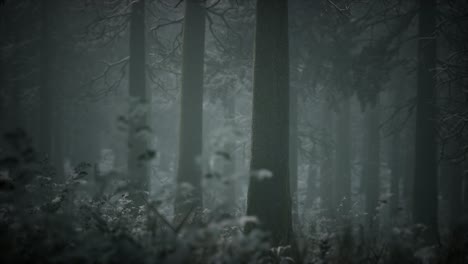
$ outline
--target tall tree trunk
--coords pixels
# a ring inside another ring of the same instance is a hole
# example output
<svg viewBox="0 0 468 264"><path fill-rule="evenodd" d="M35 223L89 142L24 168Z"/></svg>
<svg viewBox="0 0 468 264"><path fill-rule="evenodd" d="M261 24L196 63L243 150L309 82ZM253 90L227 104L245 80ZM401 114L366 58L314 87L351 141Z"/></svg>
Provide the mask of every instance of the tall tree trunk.
<svg viewBox="0 0 468 264"><path fill-rule="evenodd" d="M402 145L400 133L396 133L392 136L390 149L391 153L390 162L391 169L390 190L391 194L390 201L390 216L394 217L398 216L399 209L400 187L400 182L402 171L402 166L401 151Z"/></svg>
<svg viewBox="0 0 468 264"><path fill-rule="evenodd" d="M318 171L316 166L314 166L314 160L310 160L308 168L307 187L306 196L304 206L303 215L302 219L305 219L305 214L304 213L310 209L313 208L314 202L317 196L317 186L316 184L318 180ZM318 147L314 146L312 153L313 158L317 157L317 148Z"/></svg>
<svg viewBox="0 0 468 264"><path fill-rule="evenodd" d="M457 231L463 215L463 181L464 167L463 160L460 160L459 154L464 152L460 145L460 141L462 138L457 135L453 135L453 130L449 129L449 137L441 143L439 147L442 151L442 160L439 165L439 195L447 199L448 215L448 224L452 231ZM440 92L439 99L439 103L443 109L447 109L449 114L453 113L462 112L466 109L467 101L463 99L465 95L463 89L463 80L457 81L453 87L447 87ZM458 125L459 120L455 120L450 125L450 129ZM443 137L447 137L446 133Z"/></svg>
<svg viewBox="0 0 468 264"><path fill-rule="evenodd" d="M441 147L443 151L442 162L440 163L439 178L439 194L442 195L442 189L445 189L444 198L447 198L448 206L448 223L450 228L455 231L461 221L463 209L463 178L464 174L463 161L459 159L459 153L463 151L460 145L460 137L457 135L451 135L446 141L442 142ZM439 103L444 105L443 109L449 109L449 113L460 112L466 109L466 100L463 100L464 96L463 87L463 80L454 87L444 89L441 93L441 99ZM459 120L450 125L455 126ZM442 183L445 183L445 188L441 187ZM452 131L448 133L453 133Z"/></svg>
<svg viewBox="0 0 468 264"><path fill-rule="evenodd" d="M391 194L390 201L390 216L394 217L398 216L400 205L400 179L402 178L403 170L403 162L402 155L403 153L402 148L405 148L402 144L402 140L401 131L396 130L392 136L391 140L390 151L390 167L391 171L390 188ZM398 106L404 100L403 95L404 95L403 91L400 87L396 87L394 92L393 99L393 105ZM398 119L396 124L399 124Z"/></svg>
<svg viewBox="0 0 468 264"><path fill-rule="evenodd" d="M180 120L178 164L177 181L178 186L175 203L175 211L176 221L187 214L193 209L202 207L201 179L201 167L200 160L202 152L202 115L203 93L204 55L205 33L205 8L203 1L193 0L186 0L183 38L183 54L182 77L181 100L181 113ZM184 188L188 183L191 188Z"/></svg>
<svg viewBox="0 0 468 264"><path fill-rule="evenodd" d="M249 185L247 207L247 215L256 216L260 223L260 228L271 232L273 245L285 245L293 241L289 171L289 126L285 125L289 123L289 69L288 46L288 8L286 0L257 0L254 73L252 132L252 158L250 166L251 174ZM247 226L246 231L251 230L252 226Z"/></svg>
<svg viewBox="0 0 468 264"><path fill-rule="evenodd" d="M148 107L148 97L146 85L146 56L145 2L144 0L137 0L132 3L130 19L130 39L129 46L130 50L129 63L129 93L132 108L134 102L137 106L136 109ZM135 111L131 118L129 130L129 139L128 165L130 180L132 187L137 191L148 191L149 172L148 165L149 152L147 144L147 138L140 132L145 132L149 130L147 123L147 109L140 111ZM140 199L144 196L141 192L136 200Z"/></svg>
<svg viewBox="0 0 468 264"><path fill-rule="evenodd" d="M225 183L226 187L226 205L225 212L232 214L234 213L236 204L237 196L238 183L235 177L236 164L235 149L235 138L229 138L225 144L224 151L229 155L225 159L225 163L223 177L227 178ZM224 112L226 124L232 129L236 128L235 127L235 96L233 93L233 88L226 92L227 97L225 99L225 112Z"/></svg>
<svg viewBox="0 0 468 264"><path fill-rule="evenodd" d="M297 192L298 182L298 124L298 94L297 87L291 85L290 90L290 101L289 112L290 110L289 119L290 117L289 126L289 169L291 193L292 209L292 214L293 228L299 224L298 207L298 196Z"/></svg>
<svg viewBox="0 0 468 264"><path fill-rule="evenodd" d="M0 123L5 124L8 122L7 116L6 114L8 109L6 108L7 102L6 87L8 86L7 77L6 71L7 67L6 55L2 52L0 55ZM7 27L7 20L4 12L6 8L3 8L0 12L0 35L4 36L3 40L7 39L8 34ZM3 136L5 128L4 126L0 126L0 136ZM0 41L0 45L4 45L3 41ZM0 138L0 144L3 144L2 140Z"/></svg>
<svg viewBox="0 0 468 264"><path fill-rule="evenodd" d="M428 228L425 234L426 238L433 242L437 238L438 234L437 222L438 206L438 192L437 171L435 122L436 114L435 105L436 101L435 84L436 52L435 28L436 26L436 0L420 0L419 25L418 62L417 79L416 126L415 151L415 174L413 192L413 219L415 223L424 224Z"/></svg>
<svg viewBox="0 0 468 264"><path fill-rule="evenodd" d="M365 207L367 215L366 217L367 224L371 231L376 231L379 225L377 217L379 203L380 185L380 138L379 125L380 109L379 96L377 96L376 102L366 110L366 117L365 119L367 135L366 152L366 159L363 171L365 201L366 199Z"/></svg>
<svg viewBox="0 0 468 264"><path fill-rule="evenodd" d="M413 205L413 195L412 195L414 180L414 167L415 151L414 147L415 127L415 122L410 122L415 119L412 116L409 120L408 127L403 131L406 132L402 134L402 166L401 164L403 177L402 182L403 186L402 195L403 200L402 203L402 208L405 216L409 223L411 218Z"/></svg>
<svg viewBox="0 0 468 264"><path fill-rule="evenodd" d="M463 168L461 162L456 160L444 160L441 165L441 177L447 178L448 186L448 205L449 221L448 221L450 228L455 229L460 222L462 214L463 207L462 203L463 197ZM451 139L451 140L446 147L447 151L451 152L455 152L458 146L456 139Z"/></svg>
<svg viewBox="0 0 468 264"><path fill-rule="evenodd" d="M322 143L320 147L321 156L320 175L320 192L321 208L323 212L323 216L329 218L333 218L335 215L334 200L333 198L334 188L333 173L334 175L333 166L333 140L330 136L332 132L332 117L333 119L332 111L329 107L328 102L323 102L322 109L323 127L321 139Z"/></svg>
<svg viewBox="0 0 468 264"><path fill-rule="evenodd" d="M54 119L52 124L53 126L53 132L54 136L52 144L53 148L52 153L53 153L52 157L52 162L56 176L57 180L62 181L64 180L65 173L64 168L64 135L63 137L64 129L64 106L61 102L62 100L61 95L57 94L53 98L55 102L54 107L55 105L54 112Z"/></svg>
<svg viewBox="0 0 468 264"><path fill-rule="evenodd" d="M40 107L40 150L46 157L50 158L52 150L52 129L53 99L52 101L53 93L53 88L51 87L52 69L53 56L54 50L51 31L51 22L52 16L51 12L54 3L49 0L41 0L41 29L40 52L40 89L39 93Z"/></svg>
<svg viewBox="0 0 468 264"><path fill-rule="evenodd" d="M18 85L18 81L13 81L21 71L21 64L17 60L22 54L20 48L13 48L11 55L4 51L1 55L0 61L0 98L2 105L0 105L2 107L0 115L4 119L0 121L2 125L0 128L1 135L0 141L3 141L3 137L4 133L14 131L20 127L20 91L22 86ZM10 42L14 43L14 47L20 47L22 41L24 37L20 32L15 32L14 28L7 27L8 23L12 24L13 21L8 21L5 13L8 12L13 12L13 10L0 10L6 12L0 15L2 26L1 33L5 40L5 46Z"/></svg>
<svg viewBox="0 0 468 264"><path fill-rule="evenodd" d="M21 101L20 94L22 87L18 82L9 82L7 81L5 86L7 103L7 108L5 112L7 116L5 124L7 124L5 127L6 131L3 132L11 132L15 131L21 127L21 121L20 123L21 115ZM22 69L18 62L14 62L9 65L11 75L9 77L12 79L16 78L15 74L16 75L20 73ZM14 60L21 56L21 50L18 48L16 48L13 53L11 57ZM15 36L14 39L15 46L19 46L22 40L22 36Z"/></svg>
<svg viewBox="0 0 468 264"><path fill-rule="evenodd" d="M65 174L64 167L64 149L65 113L65 107L64 100L66 100L66 96L63 89L66 85L67 82L65 73L62 69L68 65L69 61L67 55L69 54L64 46L66 46L67 28L62 24L57 24L57 21L63 21L67 22L67 18L62 11L66 9L64 4L61 2L53 1L55 18L52 24L54 25L54 50L55 56L52 62L54 66L54 76L49 81L52 93L52 117L53 119L51 123L52 127L52 139L51 160L53 165L57 180L63 182Z"/></svg>
<svg viewBox="0 0 468 264"><path fill-rule="evenodd" d="M466 218L467 216L468 218L468 177L467 166L466 162L464 162L464 166L463 181L463 211L462 217Z"/></svg>
<svg viewBox="0 0 468 264"><path fill-rule="evenodd" d="M340 106L338 114L336 130L337 135L336 146L336 165L337 163L336 172L336 180L335 178L336 186L336 201L340 207L342 214L348 214L351 207L351 149L350 118L351 116L350 99L346 97Z"/></svg>

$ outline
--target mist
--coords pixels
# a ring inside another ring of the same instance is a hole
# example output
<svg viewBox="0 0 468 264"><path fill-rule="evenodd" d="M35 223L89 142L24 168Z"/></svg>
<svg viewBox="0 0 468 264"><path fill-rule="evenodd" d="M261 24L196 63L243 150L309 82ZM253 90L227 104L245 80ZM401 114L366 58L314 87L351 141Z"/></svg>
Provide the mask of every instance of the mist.
<svg viewBox="0 0 468 264"><path fill-rule="evenodd" d="M372 0L104 0L1 0L0 5L0 237L1 263L412 263L468 263L468 2L460 0Z"/></svg>

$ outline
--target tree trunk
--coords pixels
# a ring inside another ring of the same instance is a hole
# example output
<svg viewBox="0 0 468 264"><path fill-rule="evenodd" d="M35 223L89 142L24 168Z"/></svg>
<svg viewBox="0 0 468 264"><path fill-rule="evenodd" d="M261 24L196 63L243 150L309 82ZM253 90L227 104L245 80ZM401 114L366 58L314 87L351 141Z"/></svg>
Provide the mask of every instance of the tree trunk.
<svg viewBox="0 0 468 264"><path fill-rule="evenodd" d="M321 137L322 143L320 147L321 154L320 177L320 192L321 208L323 212L323 216L327 218L332 218L335 216L335 212L333 195L334 191L333 170L333 140L330 136L332 132L332 111L329 107L328 102L323 102L322 108L323 126L322 135Z"/></svg>
<svg viewBox="0 0 468 264"><path fill-rule="evenodd" d="M236 169L235 144L235 138L228 138L226 144L225 142L224 150L228 155L225 159L224 173L226 189L226 205L225 212L233 215L235 211L236 206L237 194L237 187L238 183L235 177ZM234 89L230 89L230 90L226 92L227 97L225 99L225 110L224 114L226 123L231 129L235 129L235 96L232 91Z"/></svg>
<svg viewBox="0 0 468 264"><path fill-rule="evenodd" d="M443 162L441 170L442 177L446 177L448 182L448 189L449 221L448 221L450 228L455 229L460 222L462 214L463 207L462 203L463 199L463 168L461 162L452 160L448 160ZM456 148L459 144L452 138L453 142L450 142L448 148L450 149Z"/></svg>
<svg viewBox="0 0 468 264"><path fill-rule="evenodd" d="M53 148L52 153L53 160L52 161L57 180L64 181L65 172L64 169L64 139L63 135L64 131L64 105L60 103L62 100L61 95L56 94L54 97L55 104L53 126L53 132L54 136L52 144Z"/></svg>
<svg viewBox="0 0 468 264"><path fill-rule="evenodd" d="M181 100L181 113L180 120L178 166L177 179L178 186L175 203L175 213L176 221L187 214L193 209L200 208L202 204L201 181L201 166L200 162L202 151L202 116L203 94L204 55L205 33L205 8L203 1L191 0L187 0L185 8L184 28L183 37L183 54L182 77Z"/></svg>
<svg viewBox="0 0 468 264"><path fill-rule="evenodd" d="M7 114L7 96L6 91L8 86L6 69L7 64L6 55L2 52L0 55L0 113L0 123L5 124L8 122ZM0 18L0 34L5 37L3 38L4 42L8 36L7 26L7 21L6 16L2 15ZM6 126L0 126L0 136L3 136L6 129ZM0 147L4 146L2 140L0 140ZM3 47L3 41L1 41L0 43Z"/></svg>
<svg viewBox="0 0 468 264"><path fill-rule="evenodd" d="M292 215L293 227L297 227L299 223L299 219L298 212L299 211L298 204L298 196L297 192L298 182L298 139L299 141L297 130L298 132L298 94L297 87L291 85L290 90L290 104L289 108L290 112L289 119L290 117L289 126L289 169L291 193L292 209Z"/></svg>
<svg viewBox="0 0 468 264"><path fill-rule="evenodd" d="M5 85L6 95L6 106L5 112L7 116L5 124L7 124L5 127L6 131L3 132L12 132L17 130L21 128L21 100L20 95L22 87L18 82L8 82L7 79ZM21 72L21 68L18 62L12 62L9 66L11 73L10 79L18 78L14 75ZM11 58L15 59L21 56L20 49L16 48L13 53ZM14 42L17 47L21 41L20 37L14 36ZM6 67L2 69L7 69Z"/></svg>
<svg viewBox="0 0 468 264"><path fill-rule="evenodd" d="M143 107L144 108L149 107L148 102L148 93L146 87L146 62L145 11L145 0L133 1L131 8L130 23L130 38L129 47L130 51L129 62L129 94L131 102L131 109L134 103L137 105L136 109ZM147 144L147 138L141 133L149 130L147 123L147 115L146 110L140 111L134 111L130 117L131 118L129 130L129 135L128 166L131 186L137 191L148 191L149 172L148 165L149 152ZM144 196L141 192L140 194L136 200L138 200Z"/></svg>
<svg viewBox="0 0 468 264"><path fill-rule="evenodd" d="M392 137L390 149L391 153L390 162L391 170L390 189L391 193L390 202L390 215L397 218L399 210L400 186L400 182L402 171L402 160L400 156L401 154L400 147L401 149L401 138L399 133L395 133Z"/></svg>
<svg viewBox="0 0 468 264"><path fill-rule="evenodd" d="M396 130L392 136L391 140L390 151L390 166L391 172L390 187L391 195L389 203L390 203L390 213L391 217L397 217L399 212L400 204L400 179L402 178L403 170L403 165L404 159L401 158L403 153L402 148L404 148L401 138L402 138L400 130ZM393 105L397 106L404 100L403 95L403 90L399 87L395 87L396 91L394 92ZM399 124L398 119L396 124Z"/></svg>
<svg viewBox="0 0 468 264"><path fill-rule="evenodd" d="M465 161L464 165L465 171L464 169L463 178L463 210L462 217L464 218L468 218L468 178L467 165Z"/></svg>
<svg viewBox="0 0 468 264"><path fill-rule="evenodd" d="M54 25L54 50L55 56L52 62L54 66L54 76L49 80L49 84L52 94L52 117L53 119L51 123L52 127L52 141L51 160L53 165L57 180L61 182L65 181L64 161L64 146L65 140L64 136L65 128L65 106L64 102L67 98L63 87L66 87L67 83L65 72L62 71L70 62L67 56L69 53L65 47L67 45L66 41L68 28L64 26L67 23L57 24L57 21L63 21L67 22L67 17L62 11L66 9L64 4L61 2L52 1L55 16L52 25Z"/></svg>
<svg viewBox="0 0 468 264"><path fill-rule="evenodd" d="M413 217L414 223L423 224L428 228L424 236L431 242L435 241L438 235L437 221L438 207L438 192L437 171L435 122L436 114L435 105L436 101L435 84L436 52L435 28L436 24L436 0L420 0L419 25L418 62L417 79L416 126L415 151L415 175L413 189Z"/></svg>
<svg viewBox="0 0 468 264"><path fill-rule="evenodd" d="M252 157L250 166L251 174L248 193L247 210L247 215L258 217L261 229L271 232L273 245L283 245L290 244L293 240L291 212L291 204L289 172L289 128L288 124L289 114L289 77L287 0L257 0L254 73L252 132ZM252 230L253 225L246 226L246 231Z"/></svg>
<svg viewBox="0 0 468 264"><path fill-rule="evenodd" d="M51 34L51 22L52 16L51 12L53 5L50 0L41 0L41 29L40 52L40 89L39 94L40 100L40 143L39 141L40 150L47 158L51 158L52 146L52 135L51 130L52 126L53 102L52 98L53 92L50 81L52 76L52 65L54 49Z"/></svg>
<svg viewBox="0 0 468 264"><path fill-rule="evenodd" d="M363 169L364 185L364 191L366 203L365 204L365 210L367 214L366 218L367 225L371 231L376 231L378 227L377 215L379 203L380 185L380 142L379 121L380 113L379 98L378 94L374 105L368 107L365 120L367 133L366 156L365 164Z"/></svg>
<svg viewBox="0 0 468 264"><path fill-rule="evenodd" d="M440 163L439 178L439 195L444 195L443 197L447 199L448 211L448 222L449 226L452 230L456 230L457 226L460 224L463 210L463 162L459 157L459 153L463 151L460 145L460 137L457 135L450 135L447 140L442 142L440 147L442 150L442 162ZM441 98L446 100L441 100L440 103L444 105L443 109L448 109L449 113L463 110L466 101L459 102L458 100L463 100L464 96L463 87L463 82L458 82L457 86L448 88L448 87L442 91ZM447 135L443 135L443 137L447 137ZM445 182L444 186L441 184ZM451 125L455 126L456 123Z"/></svg>
<svg viewBox="0 0 468 264"><path fill-rule="evenodd" d="M414 145L415 129L415 122L410 122L415 118L411 117L408 122L409 122L408 127L402 135L402 144L403 150L402 157L402 171L403 177L402 182L403 186L402 195L403 200L402 203L402 208L406 218L410 221L412 215L413 201L413 197L412 193L414 181L414 163L415 153Z"/></svg>
<svg viewBox="0 0 468 264"><path fill-rule="evenodd" d="M306 196L304 206L303 215L302 219L305 219L306 214L305 214L309 209L313 208L314 203L317 196L317 186L316 184L318 180L317 174L318 175L317 167L315 165L314 167L314 162L312 159L309 163L308 169L307 186ZM314 146L313 151L312 149L313 155L313 157L317 157L316 153L318 148Z"/></svg>
<svg viewBox="0 0 468 264"><path fill-rule="evenodd" d="M460 159L460 153L463 153L463 148L459 141L463 139L458 135L453 135L452 129L447 129L451 131L441 137L449 137L441 143L439 148L442 150L442 160L439 167L439 195L445 198L447 202L448 212L448 225L451 230L457 232L463 216L463 186L464 168L463 159ZM448 110L447 115L465 110L467 104L466 100L463 100L465 95L463 89L464 85L463 80L454 83L454 86L450 87L446 87L441 91L439 104L443 106L441 108ZM454 120L452 124L450 121L450 128L456 126L459 120Z"/></svg>
<svg viewBox="0 0 468 264"><path fill-rule="evenodd" d="M346 97L340 106L337 121L336 131L337 135L336 153L336 180L335 178L336 186L336 202L338 203L341 214L349 214L351 207L351 160L350 117L350 99Z"/></svg>

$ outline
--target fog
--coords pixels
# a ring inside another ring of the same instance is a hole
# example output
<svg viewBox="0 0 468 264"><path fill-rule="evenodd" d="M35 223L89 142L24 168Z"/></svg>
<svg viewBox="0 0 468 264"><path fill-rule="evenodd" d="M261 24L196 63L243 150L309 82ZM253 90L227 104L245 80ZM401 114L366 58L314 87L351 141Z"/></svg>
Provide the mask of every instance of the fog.
<svg viewBox="0 0 468 264"><path fill-rule="evenodd" d="M78 0L4 0L0 2L0 242L2 263L415 263L468 263L468 89L468 4L461 0L440 1L354 0Z"/></svg>

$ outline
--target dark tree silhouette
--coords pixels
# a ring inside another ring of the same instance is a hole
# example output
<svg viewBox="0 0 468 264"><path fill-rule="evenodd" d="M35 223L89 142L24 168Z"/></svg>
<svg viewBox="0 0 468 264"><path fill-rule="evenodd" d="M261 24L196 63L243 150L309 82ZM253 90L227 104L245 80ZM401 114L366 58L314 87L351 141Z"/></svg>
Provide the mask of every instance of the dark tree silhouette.
<svg viewBox="0 0 468 264"><path fill-rule="evenodd" d="M292 218L295 227L299 224L299 216L298 195L297 191L298 187L298 144L299 140L298 135L298 91L298 87L290 86L290 104L289 109L290 113L289 130L289 166L290 186L291 190L292 210Z"/></svg>
<svg viewBox="0 0 468 264"><path fill-rule="evenodd" d="M202 203L202 196L200 188L201 180L201 165L202 143L202 114L203 92L204 55L205 35L205 7L202 1L192 0L187 0L185 3L185 16L184 20L182 76L180 125L179 130L179 147L177 179L178 187L175 204L175 210L176 218L185 216L194 208L201 207Z"/></svg>
<svg viewBox="0 0 468 264"><path fill-rule="evenodd" d="M336 176L335 180L336 184L336 200L342 214L348 214L351 206L351 148L350 119L351 115L350 100L346 97L340 105L338 115L336 127L336 143L337 147L336 154Z"/></svg>
<svg viewBox="0 0 468 264"><path fill-rule="evenodd" d="M129 48L130 52L129 61L129 93L131 101L141 106L148 107L148 92L146 86L146 66L145 9L145 0L139 0L133 2L131 6L130 23L130 37ZM147 162L152 155L148 147L147 139L139 132L146 132L150 129L147 124L147 116L145 108L143 111L136 111L130 123L128 145L129 143L128 163L130 179L134 188L147 191L148 185L148 174L149 172Z"/></svg>
<svg viewBox="0 0 468 264"><path fill-rule="evenodd" d="M424 224L428 228L426 232L426 238L433 240L437 237L438 192L437 183L436 134L436 101L435 80L436 58L436 38L435 34L436 24L436 0L431 0L427 1L419 0L419 23L418 28L419 32L418 49L417 81L416 124L415 153L415 174L413 192L413 219L415 223Z"/></svg>
<svg viewBox="0 0 468 264"><path fill-rule="evenodd" d="M54 8L53 2L49 0L42 0L40 9L41 11L41 22L40 45L40 114L39 132L40 136L40 149L42 153L50 158L52 153L52 129L53 99L52 101L53 93L53 88L51 84L52 72L52 64L54 53L54 48L52 40L51 20L53 16L52 11Z"/></svg>
<svg viewBox="0 0 468 264"><path fill-rule="evenodd" d="M367 213L366 218L367 224L370 230L377 230L378 225L377 210L379 205L380 185L380 132L379 127L380 113L379 96L377 95L374 103L366 109L365 123L366 129L366 138L367 140L365 154L366 154L365 163L363 170L364 184L364 192L366 200L365 208Z"/></svg>
<svg viewBox="0 0 468 264"><path fill-rule="evenodd" d="M289 244L292 240L291 203L288 162L289 158L289 128L288 124L289 114L289 94L288 29L287 0L258 0L256 14L256 30L255 45L252 132L252 145L251 176L249 185L247 207L247 215L256 216L260 223L261 228L272 233L273 244Z"/></svg>
<svg viewBox="0 0 468 264"><path fill-rule="evenodd" d="M329 103L325 101L322 103L322 107L321 111L323 128L321 132L322 136L322 143L320 146L321 157L320 174L320 189L321 207L323 211L323 216L330 218L334 218L335 214L334 201L334 187L333 166L334 162L333 147L334 147L332 135L333 124L332 117L333 119L332 110L329 106Z"/></svg>

